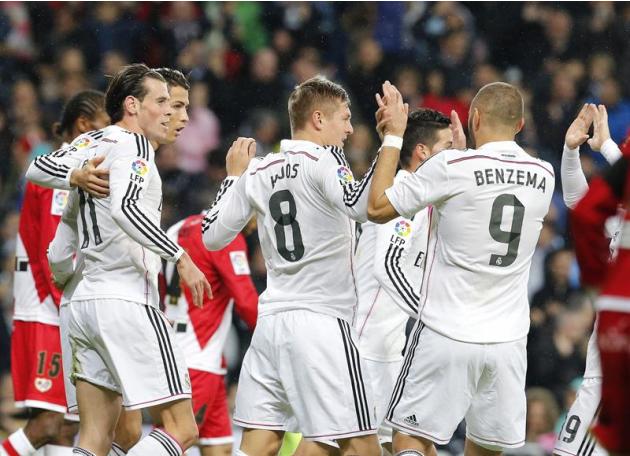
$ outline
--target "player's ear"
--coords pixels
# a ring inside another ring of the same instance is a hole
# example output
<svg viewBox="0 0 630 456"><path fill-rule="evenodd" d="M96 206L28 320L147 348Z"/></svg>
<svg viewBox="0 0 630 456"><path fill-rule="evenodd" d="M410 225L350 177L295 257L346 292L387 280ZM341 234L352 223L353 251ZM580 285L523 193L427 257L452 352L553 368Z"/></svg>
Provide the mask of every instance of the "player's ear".
<svg viewBox="0 0 630 456"><path fill-rule="evenodd" d="M321 131L323 128L323 118L324 116L322 111L316 110L312 112L311 120L314 127L317 131Z"/></svg>
<svg viewBox="0 0 630 456"><path fill-rule="evenodd" d="M130 95L125 98L125 99L123 103L124 105L125 111L129 112L131 114L137 114L138 112L138 100L134 97Z"/></svg>
<svg viewBox="0 0 630 456"><path fill-rule="evenodd" d="M479 129L480 119L480 114L478 109L476 108L475 107L473 111L472 122L473 130L475 130L475 131Z"/></svg>
<svg viewBox="0 0 630 456"><path fill-rule="evenodd" d="M76 122L76 126L78 130L80 133L84 133L89 131L93 129L92 126L91 122L84 116L82 115L77 118Z"/></svg>
<svg viewBox="0 0 630 456"><path fill-rule="evenodd" d="M520 133L524 127L525 123L525 118L521 118L518 123L516 127L516 134Z"/></svg>
<svg viewBox="0 0 630 456"><path fill-rule="evenodd" d="M414 155L419 158L420 162L421 163L425 161L430 156L430 152L428 148L424 144L420 143L418 143L414 149Z"/></svg>

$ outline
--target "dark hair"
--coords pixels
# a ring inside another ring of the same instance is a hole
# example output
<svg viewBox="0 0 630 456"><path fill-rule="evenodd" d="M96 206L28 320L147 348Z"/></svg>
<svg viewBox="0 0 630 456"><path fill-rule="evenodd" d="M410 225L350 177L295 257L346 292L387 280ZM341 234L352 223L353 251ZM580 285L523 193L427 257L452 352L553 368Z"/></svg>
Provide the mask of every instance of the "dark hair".
<svg viewBox="0 0 630 456"><path fill-rule="evenodd" d="M331 81L320 75L310 79L295 87L289 98L288 107L291 129L292 132L304 127L308 118L314 110L319 109L323 110L329 107L331 103L337 101L349 104L349 97L346 91L342 86Z"/></svg>
<svg viewBox="0 0 630 456"><path fill-rule="evenodd" d="M72 132L75 121L82 116L93 119L99 110L104 110L104 106L105 96L102 92L94 90L84 90L73 96L63 107L59 121L53 125L53 134L62 139L67 134Z"/></svg>
<svg viewBox="0 0 630 456"><path fill-rule="evenodd" d="M164 67L155 69L156 72L162 76L165 80L169 88L174 87L181 87L186 90L189 91L191 87L189 82L187 78L181 71L174 69Z"/></svg>
<svg viewBox="0 0 630 456"><path fill-rule="evenodd" d="M438 131L449 127L451 123L450 119L438 111L426 108L421 108L409 114L407 125L403 138L403 143L400 155L400 160L403 167L408 166L412 156L413 151L417 144L423 144L430 148L436 143L437 139L436 135Z"/></svg>
<svg viewBox="0 0 630 456"><path fill-rule="evenodd" d="M142 101L148 92L144 82L146 78L151 78L156 79L162 82L167 82L159 73L143 64L136 63L125 66L119 70L117 74L111 79L106 92L106 98L105 102L106 110L111 119L111 123L113 124L122 120L124 112L123 103L127 96L132 96Z"/></svg>

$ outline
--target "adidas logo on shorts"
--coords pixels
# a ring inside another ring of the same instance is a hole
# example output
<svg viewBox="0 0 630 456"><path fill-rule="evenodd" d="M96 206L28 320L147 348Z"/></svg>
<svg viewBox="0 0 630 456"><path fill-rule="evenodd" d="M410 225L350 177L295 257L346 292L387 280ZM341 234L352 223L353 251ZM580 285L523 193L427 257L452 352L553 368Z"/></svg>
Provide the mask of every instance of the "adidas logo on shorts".
<svg viewBox="0 0 630 456"><path fill-rule="evenodd" d="M408 424L416 427L420 425L419 424L417 421L415 414L404 418L404 420L403 421Z"/></svg>

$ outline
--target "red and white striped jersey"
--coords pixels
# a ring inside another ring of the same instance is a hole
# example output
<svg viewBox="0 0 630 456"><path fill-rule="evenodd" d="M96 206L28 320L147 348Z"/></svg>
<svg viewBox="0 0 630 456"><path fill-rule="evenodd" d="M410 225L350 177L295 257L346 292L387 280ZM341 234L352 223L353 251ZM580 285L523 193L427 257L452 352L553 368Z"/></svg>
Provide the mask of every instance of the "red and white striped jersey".
<svg viewBox="0 0 630 456"><path fill-rule="evenodd" d="M15 271L14 280L14 320L31 321L54 325L59 325L58 309L61 293L52 283L51 274L46 255L46 250L54 235L68 198L68 191L46 188L27 182L24 195L16 247Z"/></svg>
<svg viewBox="0 0 630 456"><path fill-rule="evenodd" d="M245 238L240 234L222 250L211 252L206 250L202 241L201 227L203 215L193 215L179 222L170 228L167 233L172 240L184 248L209 281L212 288L213 298L206 297L202 309L193 305L191 292L186 286L180 283L175 264L167 262L164 269L166 283L165 314L169 320L173 322L177 342L185 355L187 366L193 369L219 374L226 373L222 354L232 319L232 307L252 330L257 318L258 294L251 279Z"/></svg>

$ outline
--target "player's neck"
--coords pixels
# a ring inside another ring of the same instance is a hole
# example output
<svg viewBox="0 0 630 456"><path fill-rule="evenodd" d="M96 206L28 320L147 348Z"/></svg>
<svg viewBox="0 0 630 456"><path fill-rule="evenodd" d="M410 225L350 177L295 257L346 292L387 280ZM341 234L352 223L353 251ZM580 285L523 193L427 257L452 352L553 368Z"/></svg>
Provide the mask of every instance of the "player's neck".
<svg viewBox="0 0 630 456"><path fill-rule="evenodd" d="M297 141L308 141L316 144L322 146L327 145L323 143L323 142L320 136L317 132L312 132L305 130L301 130L293 133L290 139Z"/></svg>
<svg viewBox="0 0 630 456"><path fill-rule="evenodd" d="M124 118L115 124L115 125L120 127L131 132L140 134L144 136L144 131L139 125L136 119L132 117L126 116Z"/></svg>
<svg viewBox="0 0 630 456"><path fill-rule="evenodd" d="M475 146L477 149L486 144L491 142L508 141L515 141L515 135L508 133L486 132L480 131L475 134Z"/></svg>

